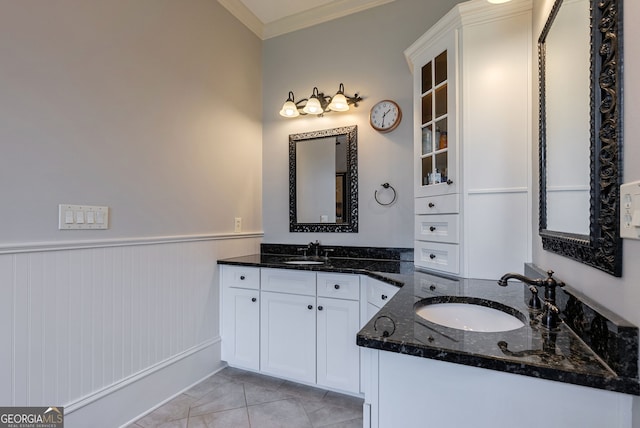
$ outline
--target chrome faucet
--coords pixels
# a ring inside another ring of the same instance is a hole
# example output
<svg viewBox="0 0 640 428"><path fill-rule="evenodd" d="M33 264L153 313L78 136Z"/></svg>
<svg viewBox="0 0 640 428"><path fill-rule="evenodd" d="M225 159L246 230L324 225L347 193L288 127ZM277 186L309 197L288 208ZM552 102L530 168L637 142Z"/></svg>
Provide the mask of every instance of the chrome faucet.
<svg viewBox="0 0 640 428"><path fill-rule="evenodd" d="M559 314L559 310L556 304L556 286L562 287L566 284L561 281L557 281L552 277L554 272L550 269L547 273L547 278L540 278L534 279L515 273L508 273L502 276L498 281L498 285L507 287L509 279L516 279L530 285L529 289L532 293L532 297L529 301L529 307L534 310L539 310L543 307L541 322L547 329L553 329L557 327L560 322ZM544 303L541 303L537 295L538 291L536 287L545 287Z"/></svg>

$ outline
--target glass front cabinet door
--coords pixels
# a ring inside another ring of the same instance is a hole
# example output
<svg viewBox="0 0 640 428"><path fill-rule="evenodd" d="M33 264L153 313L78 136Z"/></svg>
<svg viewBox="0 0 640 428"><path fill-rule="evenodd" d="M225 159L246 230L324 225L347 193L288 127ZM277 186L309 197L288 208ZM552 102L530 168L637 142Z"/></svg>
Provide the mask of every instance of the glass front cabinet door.
<svg viewBox="0 0 640 428"><path fill-rule="evenodd" d="M455 112L455 52L453 43L441 43L422 53L420 61L414 65L414 88L416 88L414 109L416 113L415 124L415 185L417 197L458 193L456 158Z"/></svg>

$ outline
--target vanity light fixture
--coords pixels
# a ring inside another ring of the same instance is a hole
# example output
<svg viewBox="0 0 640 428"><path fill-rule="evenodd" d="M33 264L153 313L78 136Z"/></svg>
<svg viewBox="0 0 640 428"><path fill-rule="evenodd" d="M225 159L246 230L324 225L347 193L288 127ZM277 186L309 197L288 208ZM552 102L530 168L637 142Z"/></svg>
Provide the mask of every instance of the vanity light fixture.
<svg viewBox="0 0 640 428"><path fill-rule="evenodd" d="M290 91L287 99L279 113L281 116L289 118L296 117L300 115L313 114L320 116L327 112L334 111L342 112L350 110L350 105L357 107L362 98L357 93L353 96L344 95L344 85L340 83L338 92L333 97L324 95L324 93L320 92L317 87L314 87L311 96L307 99L303 99L295 102L294 92Z"/></svg>

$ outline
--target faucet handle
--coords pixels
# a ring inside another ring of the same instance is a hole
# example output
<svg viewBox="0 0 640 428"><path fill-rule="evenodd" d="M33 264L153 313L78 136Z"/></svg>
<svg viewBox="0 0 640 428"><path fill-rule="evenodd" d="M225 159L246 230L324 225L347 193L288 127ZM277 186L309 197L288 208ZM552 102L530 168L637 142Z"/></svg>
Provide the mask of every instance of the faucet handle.
<svg viewBox="0 0 640 428"><path fill-rule="evenodd" d="M552 270L548 270L547 273L548 277L544 281L543 285L550 287L557 287L555 286L564 287L565 285L564 281L559 281L554 278L553 277L554 271Z"/></svg>
<svg viewBox="0 0 640 428"><path fill-rule="evenodd" d="M531 293L531 297L528 303L529 308L533 310L538 311L542 309L542 303L539 297L538 296L538 289L533 285L529 285L529 289Z"/></svg>

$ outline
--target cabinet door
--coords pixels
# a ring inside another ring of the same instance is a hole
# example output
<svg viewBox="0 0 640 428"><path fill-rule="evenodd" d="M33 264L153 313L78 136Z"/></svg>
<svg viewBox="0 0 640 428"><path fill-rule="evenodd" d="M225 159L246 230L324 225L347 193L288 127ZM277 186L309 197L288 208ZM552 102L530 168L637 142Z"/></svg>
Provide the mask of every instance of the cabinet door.
<svg viewBox="0 0 640 428"><path fill-rule="evenodd" d="M316 316L315 296L294 295L290 294L262 291L261 296L261 322L260 365L263 373L309 383L316 383Z"/></svg>
<svg viewBox="0 0 640 428"><path fill-rule="evenodd" d="M258 290L234 288L225 288L223 292L222 347L222 359L228 362L231 366L255 370L259 370L259 361L260 307Z"/></svg>
<svg viewBox="0 0 640 428"><path fill-rule="evenodd" d="M317 381L318 385L356 393L360 391L359 349L356 343L356 336L359 329L359 301L319 297L317 301L318 306L317 317Z"/></svg>
<svg viewBox="0 0 640 428"><path fill-rule="evenodd" d="M414 67L415 145L415 154L416 196L429 196L445 194L454 194L459 192L456 153L457 143L455 110L456 106L455 71L456 51L453 37L444 37L423 54Z"/></svg>

